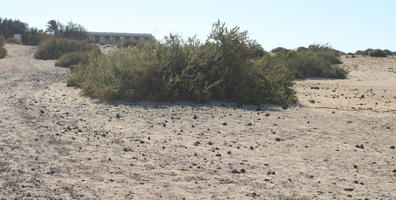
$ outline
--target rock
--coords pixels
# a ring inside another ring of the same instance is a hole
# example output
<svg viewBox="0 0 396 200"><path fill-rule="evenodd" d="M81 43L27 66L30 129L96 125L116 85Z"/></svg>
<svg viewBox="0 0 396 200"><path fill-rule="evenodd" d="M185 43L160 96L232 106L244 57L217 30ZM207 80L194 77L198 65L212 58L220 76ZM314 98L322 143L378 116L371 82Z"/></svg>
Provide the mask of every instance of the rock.
<svg viewBox="0 0 396 200"><path fill-rule="evenodd" d="M227 126L227 122L223 122L222 124L223 126Z"/></svg>
<svg viewBox="0 0 396 200"><path fill-rule="evenodd" d="M209 141L208 144L209 145L213 145L213 142Z"/></svg>
<svg viewBox="0 0 396 200"><path fill-rule="evenodd" d="M194 114L193 119L197 119L198 118L196 114L195 116Z"/></svg>
<svg viewBox="0 0 396 200"><path fill-rule="evenodd" d="M254 147L252 146L250 146L250 150L254 150Z"/></svg>
<svg viewBox="0 0 396 200"><path fill-rule="evenodd" d="M40 110L40 114L44 114L45 112L42 110Z"/></svg>
<svg viewBox="0 0 396 200"><path fill-rule="evenodd" d="M280 142L284 140L281 138L278 138L274 139L278 142Z"/></svg>
<svg viewBox="0 0 396 200"><path fill-rule="evenodd" d="M314 87L310 87L310 89L314 89L319 90L320 88L316 86Z"/></svg>
<svg viewBox="0 0 396 200"><path fill-rule="evenodd" d="M120 114L117 113L115 117L119 119L120 118L121 118Z"/></svg>
<svg viewBox="0 0 396 200"><path fill-rule="evenodd" d="M196 146L197 146L201 143L198 141L197 141L193 144Z"/></svg>
<svg viewBox="0 0 396 200"><path fill-rule="evenodd" d="M353 165L354 168L357 169L358 169L358 166L357 165Z"/></svg>
<svg viewBox="0 0 396 200"><path fill-rule="evenodd" d="M232 154L231 151L228 151L227 153L228 155Z"/></svg>
<svg viewBox="0 0 396 200"><path fill-rule="evenodd" d="M364 149L364 145L362 144L358 145L360 144L355 145L356 148Z"/></svg>
<svg viewBox="0 0 396 200"><path fill-rule="evenodd" d="M250 122L251 123L246 124L246 126L250 126L254 125Z"/></svg>
<svg viewBox="0 0 396 200"><path fill-rule="evenodd" d="M282 109L287 110L288 109L288 105L284 105L283 104Z"/></svg>
<svg viewBox="0 0 396 200"><path fill-rule="evenodd" d="M346 188L343 190L348 191L353 191L355 189L353 188Z"/></svg>
<svg viewBox="0 0 396 200"><path fill-rule="evenodd" d="M267 173L267 175L275 175L275 171L273 170L269 170Z"/></svg>
<svg viewBox="0 0 396 200"><path fill-rule="evenodd" d="M349 124L353 122L350 120L346 122Z"/></svg>
<svg viewBox="0 0 396 200"><path fill-rule="evenodd" d="M240 171L241 173L245 173L246 172L245 169L241 169Z"/></svg>
<svg viewBox="0 0 396 200"><path fill-rule="evenodd" d="M314 104L315 102L315 100L309 100L310 103Z"/></svg>
<svg viewBox="0 0 396 200"><path fill-rule="evenodd" d="M240 173L237 169L233 169L231 172L231 173L236 174L240 174Z"/></svg>
<svg viewBox="0 0 396 200"><path fill-rule="evenodd" d="M218 157L221 157L221 154L217 154L214 156Z"/></svg>
<svg viewBox="0 0 396 200"><path fill-rule="evenodd" d="M265 115L266 117L270 116L270 113L266 113Z"/></svg>
<svg viewBox="0 0 396 200"><path fill-rule="evenodd" d="M392 146L389 148L394 150L395 148L395 146Z"/></svg>

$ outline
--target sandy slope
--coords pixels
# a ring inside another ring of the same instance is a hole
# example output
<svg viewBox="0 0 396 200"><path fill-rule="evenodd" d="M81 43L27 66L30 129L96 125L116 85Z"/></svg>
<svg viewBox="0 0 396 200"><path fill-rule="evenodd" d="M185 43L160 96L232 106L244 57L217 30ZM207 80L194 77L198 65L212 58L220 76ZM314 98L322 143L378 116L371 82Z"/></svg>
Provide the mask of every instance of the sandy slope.
<svg viewBox="0 0 396 200"><path fill-rule="evenodd" d="M32 58L35 47L14 45L6 47L10 56L0 61L0 197L7 199L20 198L35 199L225 199L287 199L396 199L396 148L396 58L344 58L344 67L351 71L349 80L308 80L296 82L300 105L284 110L276 106L264 106L260 112L251 107L237 108L230 104L213 103L208 105L143 103L139 104L116 103L107 104L79 96L77 89L64 87L68 73L66 69L54 67L54 61L39 61Z"/></svg>

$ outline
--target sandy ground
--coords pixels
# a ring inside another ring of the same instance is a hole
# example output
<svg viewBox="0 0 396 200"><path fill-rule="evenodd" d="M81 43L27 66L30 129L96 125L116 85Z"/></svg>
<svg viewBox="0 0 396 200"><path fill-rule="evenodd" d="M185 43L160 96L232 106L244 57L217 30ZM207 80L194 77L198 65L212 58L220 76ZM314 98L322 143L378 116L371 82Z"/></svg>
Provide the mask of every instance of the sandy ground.
<svg viewBox="0 0 396 200"><path fill-rule="evenodd" d="M79 89L65 87L68 70L54 66L54 61L33 60L34 47L7 44L8 56L0 62L0 199L396 199L396 58L343 58L343 66L351 72L348 80L331 80L313 79L296 82L300 104L284 110L277 106L267 105L258 110L249 106L238 108L231 104L214 103L206 105L183 103L170 104L148 103L133 104L118 102L109 104L79 96Z"/></svg>

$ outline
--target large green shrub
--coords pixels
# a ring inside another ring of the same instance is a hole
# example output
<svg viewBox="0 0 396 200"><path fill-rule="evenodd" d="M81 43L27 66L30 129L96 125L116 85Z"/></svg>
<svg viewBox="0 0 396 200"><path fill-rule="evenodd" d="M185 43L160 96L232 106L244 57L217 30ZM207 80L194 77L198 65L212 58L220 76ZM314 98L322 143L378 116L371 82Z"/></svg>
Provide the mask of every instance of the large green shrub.
<svg viewBox="0 0 396 200"><path fill-rule="evenodd" d="M213 26L213 30L206 42L202 43L195 39L189 39L186 43L177 36L171 35L165 38L164 42L152 41L142 44L138 44L135 48L116 51L107 56L103 55L91 57L88 64L73 65L71 69L72 75L68 81L68 85L81 87L83 94L107 100L118 99L137 101L146 99L167 101L184 100L203 102L214 100L230 101L249 104L261 104L267 102L273 102L283 104L289 104L295 100L294 92L291 88L292 82L292 76L284 66L265 68L261 68L255 65L253 61L257 57L261 47L254 41L249 39L246 32L240 32L238 27L231 29L226 28L223 24L218 23Z"/></svg>
<svg viewBox="0 0 396 200"><path fill-rule="evenodd" d="M87 41L81 41L69 39L61 38L52 38L47 40L46 40L38 45L37 49L34 55L35 59L58 59L62 54L79 51L88 51L93 50L98 48L93 44L92 44Z"/></svg>

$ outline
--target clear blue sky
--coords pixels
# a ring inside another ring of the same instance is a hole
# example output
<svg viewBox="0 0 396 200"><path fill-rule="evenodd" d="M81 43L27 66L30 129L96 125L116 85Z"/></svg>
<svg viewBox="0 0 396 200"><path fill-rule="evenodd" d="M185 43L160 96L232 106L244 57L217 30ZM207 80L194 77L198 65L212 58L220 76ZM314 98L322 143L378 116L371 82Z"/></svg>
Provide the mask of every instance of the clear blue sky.
<svg viewBox="0 0 396 200"><path fill-rule="evenodd" d="M290 48L295 48L315 43L328 44L335 48L346 52L369 48L378 48L396 51L396 0L276 0L271 1L261 0L138 0L69 0L65 1L55 0L17 0L1 2L0 17L19 19L33 26L44 29L47 22L51 19L56 19L63 23L71 21L81 24L91 31L124 32L138 32L151 33L159 39L170 32L181 34L184 38L196 35L201 39L205 39L211 29L211 25L219 19L231 27L237 25L243 30L248 30L250 38L257 40L267 51L279 46Z"/></svg>

